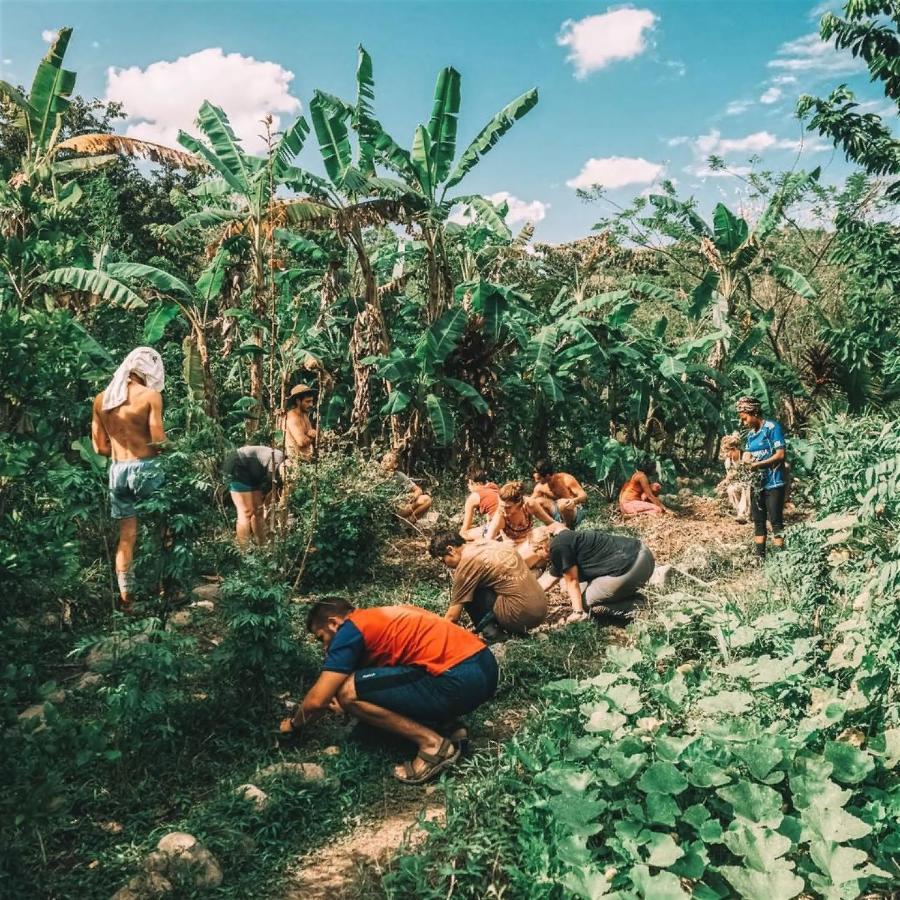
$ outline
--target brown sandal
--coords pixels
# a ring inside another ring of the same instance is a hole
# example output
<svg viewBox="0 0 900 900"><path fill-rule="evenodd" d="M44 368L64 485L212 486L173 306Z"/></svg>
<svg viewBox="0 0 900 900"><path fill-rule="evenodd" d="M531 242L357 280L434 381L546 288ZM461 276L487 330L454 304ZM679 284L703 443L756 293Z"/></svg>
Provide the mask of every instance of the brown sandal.
<svg viewBox="0 0 900 900"><path fill-rule="evenodd" d="M422 771L416 772L413 767L414 761L404 761L404 776L393 773L395 778L402 783L412 785L420 785L430 780L442 771L453 765L459 757L461 751L450 739L444 738L436 754L432 754L425 751L420 751L416 758L422 760L426 765Z"/></svg>

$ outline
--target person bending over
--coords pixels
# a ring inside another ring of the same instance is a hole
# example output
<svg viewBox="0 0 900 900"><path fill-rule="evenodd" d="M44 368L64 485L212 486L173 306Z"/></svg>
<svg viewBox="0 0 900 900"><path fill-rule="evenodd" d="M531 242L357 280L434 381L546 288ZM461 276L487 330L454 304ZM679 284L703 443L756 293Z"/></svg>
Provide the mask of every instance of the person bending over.
<svg viewBox="0 0 900 900"><path fill-rule="evenodd" d="M656 465L653 460L645 459L639 463L629 479L625 483L620 490L619 501L620 510L624 516L631 516L645 513L652 514L675 514L672 510L665 506L659 498L662 486L657 482L651 482L649 478L656 474Z"/></svg>
<svg viewBox="0 0 900 900"><path fill-rule="evenodd" d="M735 511L737 523L747 523L750 513L752 470L741 460L740 437L737 433L723 436L720 447L720 454L725 470L725 476L715 488L720 495L724 494Z"/></svg>
<svg viewBox="0 0 900 900"><path fill-rule="evenodd" d="M281 721L282 734L301 733L330 709L339 708L363 722L413 742L418 748L417 756L394 769L394 777L407 784L422 784L453 764L459 758L460 748L453 742L468 738L462 726L448 738L441 735L439 729L494 697L499 671L493 654L478 637L455 624L419 607L399 606L356 609L343 598L327 598L314 604L307 617L307 628L326 649L321 674L300 703L292 717Z"/></svg>
<svg viewBox="0 0 900 900"><path fill-rule="evenodd" d="M468 495L465 504L462 523L459 533L466 541L478 540L485 537L492 518L500 505L499 488L494 482L489 481L487 473L481 468L470 469L467 480ZM472 525L476 512L484 516L484 522L478 525Z"/></svg>
<svg viewBox="0 0 900 900"><path fill-rule="evenodd" d="M772 525L774 547L781 549L784 544L783 531L784 527L783 516L785 497L785 463L786 441L782 426L777 421L764 418L760 401L753 397L741 397L736 404L739 420L749 431L746 441L746 449L741 459L760 476L758 484L754 486L751 504L751 512L754 524L755 546L757 555L763 559L766 553L767 521Z"/></svg>
<svg viewBox="0 0 900 900"><path fill-rule="evenodd" d="M166 438L163 423L163 406L161 392L164 388L164 367L160 355L150 347L138 347L130 353L116 371L109 385L93 402L91 434L94 451L111 458L108 485L111 517L119 521L119 535L115 558L115 568L119 591L121 610L131 612L134 587L133 559L137 536L136 502L148 499L162 485L164 476L158 465L157 455Z"/></svg>
<svg viewBox="0 0 900 900"><path fill-rule="evenodd" d="M585 606L601 617L612 617L626 621L636 606L635 595L649 580L655 567L654 557L648 547L638 539L616 535L593 529L587 529L580 531L562 530L552 535L542 548L549 561L549 569L540 579L541 586L546 590L562 578L573 609L570 621L585 618Z"/></svg>
<svg viewBox="0 0 900 900"><path fill-rule="evenodd" d="M549 460L541 459L534 464L533 477L536 485L531 496L541 502L554 520L574 529L583 521L586 515L584 505L588 501L585 490L574 476L563 472L555 472Z"/></svg>
<svg viewBox="0 0 900 900"><path fill-rule="evenodd" d="M282 486L285 455L279 450L263 445L247 445L226 454L223 470L229 482L229 492L237 512L236 539L239 546L245 549L248 545L252 534L259 546L264 545L268 538L264 510L270 494Z"/></svg>
<svg viewBox="0 0 900 900"><path fill-rule="evenodd" d="M522 556L528 558L533 554L531 539L535 517L549 526L554 520L549 512L540 501L532 497L524 497L522 481L506 482L499 490L500 503L492 518L484 538L491 542L500 535L504 541L511 542Z"/></svg>
<svg viewBox="0 0 900 900"><path fill-rule="evenodd" d="M450 604L445 617L456 623L465 609L475 629L490 638L498 637L497 626L507 632L522 634L544 621L548 610L548 597L521 556L511 547L495 541L465 542L460 535L448 531L437 533L432 537L429 550L432 557L441 560L453 573Z"/></svg>
<svg viewBox="0 0 900 900"><path fill-rule="evenodd" d="M399 470L399 458L397 452L392 450L382 458L381 467L388 479L394 483L401 494L396 507L397 514L409 523L414 524L428 512L432 505L432 498L406 474Z"/></svg>

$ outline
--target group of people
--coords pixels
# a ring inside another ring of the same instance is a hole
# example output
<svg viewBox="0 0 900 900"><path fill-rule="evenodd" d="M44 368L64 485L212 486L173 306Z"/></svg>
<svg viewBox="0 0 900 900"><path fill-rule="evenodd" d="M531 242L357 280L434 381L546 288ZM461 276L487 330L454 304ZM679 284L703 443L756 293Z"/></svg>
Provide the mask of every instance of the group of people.
<svg viewBox="0 0 900 900"><path fill-rule="evenodd" d="M429 553L453 573L449 603L443 617L412 605L356 609L343 598L327 598L312 605L306 627L326 649L321 675L279 730L284 734L299 734L329 709L341 709L363 721L415 743L417 755L394 770L396 779L419 785L455 763L469 738L459 718L494 696L499 675L496 660L487 644L510 634L523 634L547 620L549 589L561 580L572 610L567 621L584 620L592 612L600 619L625 624L643 599L638 591L650 580L655 564L652 552L640 539L577 526L583 523L587 494L577 479L542 458L533 467L534 490L527 494L520 480L497 486L483 469L470 470L460 530L440 530L430 538ZM162 398L165 368L157 351L142 346L129 354L93 405L92 438L96 452L110 457L109 494L111 514L120 524L115 564L122 607L127 610L133 601L132 563L137 529L135 504L150 497L163 483L157 456L165 441ZM317 396L314 389L302 384L291 391L284 421L285 452L265 446L244 446L227 454L224 469L238 517L237 541L266 541L263 501L288 478L292 462L311 458L317 436L310 417ZM739 418L749 430L745 452L736 458L729 442L727 457L738 472L754 472L758 479L749 501L756 529L757 548L765 549L766 519L771 522L777 545L782 544L785 440L779 424L763 417L759 401L744 396L737 404ZM623 515L667 513L651 464L641 464L622 489L620 505ZM430 510L432 498L399 470L397 456L391 453L381 462L386 475L396 480L400 496L398 515L412 523ZM743 504L744 493L728 490L728 496Z"/></svg>

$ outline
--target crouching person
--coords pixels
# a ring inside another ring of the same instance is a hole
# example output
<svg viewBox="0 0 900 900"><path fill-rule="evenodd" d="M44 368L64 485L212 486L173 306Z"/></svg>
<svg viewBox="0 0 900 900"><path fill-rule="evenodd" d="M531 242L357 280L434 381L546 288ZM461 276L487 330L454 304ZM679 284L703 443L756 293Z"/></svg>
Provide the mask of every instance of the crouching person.
<svg viewBox="0 0 900 900"><path fill-rule="evenodd" d="M593 528L580 531L563 530L552 535L544 546L545 558L549 558L549 570L539 579L544 590L557 583L562 578L573 609L570 621L586 618L585 606L602 620L627 624L644 599L637 593L649 580L655 568L655 560L649 548L638 539L607 533Z"/></svg>
<svg viewBox="0 0 900 900"><path fill-rule="evenodd" d="M430 554L454 571L450 603L445 618L457 623L465 608L475 629L489 639L500 637L499 630L521 634L543 622L548 613L548 602L546 594L522 557L512 545L491 541L467 542L458 534L447 531L434 534L430 544Z"/></svg>
<svg viewBox="0 0 900 900"><path fill-rule="evenodd" d="M417 757L395 768L394 777L407 784L422 784L455 763L460 753L459 744L468 738L464 727L453 721L493 697L498 679L498 664L488 648L477 636L431 612L413 606L393 606L357 610L343 598L329 598L315 603L308 616L307 628L322 644L326 653L322 672L291 718L283 720L279 729L285 734L301 732L335 705L367 724L408 740L418 747ZM448 738L439 733L454 722Z"/></svg>

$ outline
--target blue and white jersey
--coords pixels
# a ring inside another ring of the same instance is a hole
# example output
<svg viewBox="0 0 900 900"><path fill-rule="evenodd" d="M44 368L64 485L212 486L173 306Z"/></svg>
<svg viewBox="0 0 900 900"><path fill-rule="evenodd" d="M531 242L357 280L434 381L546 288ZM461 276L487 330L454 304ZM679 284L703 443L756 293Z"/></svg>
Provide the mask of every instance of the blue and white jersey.
<svg viewBox="0 0 900 900"><path fill-rule="evenodd" d="M752 454L753 459L757 461L770 458L778 448L786 448L786 441L782 427L779 423L773 420L765 419L759 429L748 433L746 444L746 451ZM764 490L779 487L785 484L783 459L777 465L759 470L761 481L760 487Z"/></svg>

